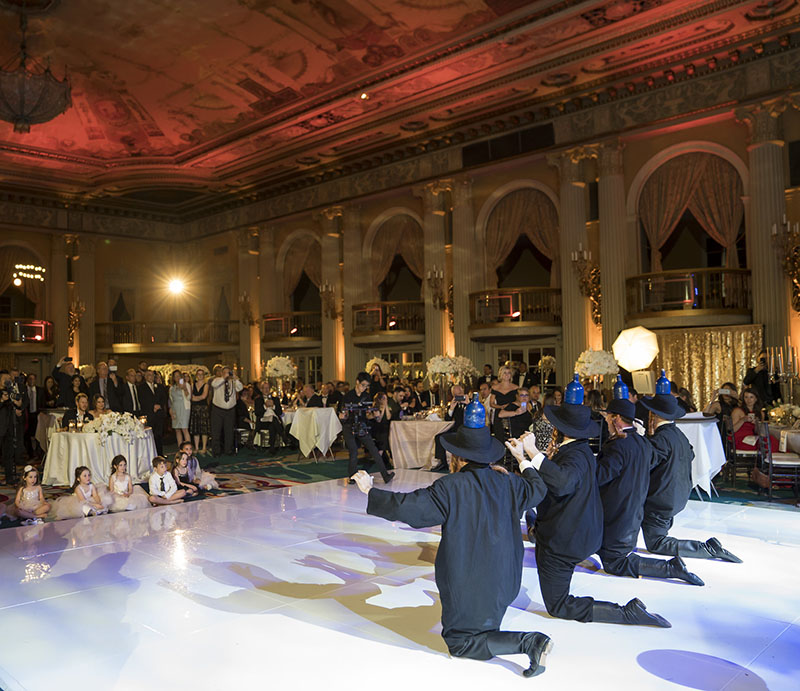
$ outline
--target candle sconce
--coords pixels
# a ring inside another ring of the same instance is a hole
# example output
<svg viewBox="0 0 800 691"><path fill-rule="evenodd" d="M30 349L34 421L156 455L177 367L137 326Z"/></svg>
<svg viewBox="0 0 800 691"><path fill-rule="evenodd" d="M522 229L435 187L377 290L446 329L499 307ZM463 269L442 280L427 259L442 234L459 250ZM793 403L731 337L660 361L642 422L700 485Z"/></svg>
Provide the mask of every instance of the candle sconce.
<svg viewBox="0 0 800 691"><path fill-rule="evenodd" d="M252 326L256 325L257 321L254 316L253 313L251 297L247 291L243 291L239 296L239 302L241 310L241 323Z"/></svg>
<svg viewBox="0 0 800 691"><path fill-rule="evenodd" d="M432 303L436 309L444 311L447 307L447 301L444 294L444 271L440 269L434 264L431 270L427 270L426 280L428 288L430 292Z"/></svg>
<svg viewBox="0 0 800 691"><path fill-rule="evenodd" d="M577 251L573 251L571 257L573 268L576 274L581 294L590 300L592 321L597 326L602 325L602 298L600 269L592 260L590 251L585 249L579 243Z"/></svg>
<svg viewBox="0 0 800 691"><path fill-rule="evenodd" d="M336 289L330 282L326 282L320 287L319 292L322 304L322 311L325 317L329 319L339 319L342 315L342 311L337 309L336 298Z"/></svg>
<svg viewBox="0 0 800 691"><path fill-rule="evenodd" d="M75 333L79 330L82 316L86 310L85 302L73 299L71 302L68 309L68 343L69 347L74 347Z"/></svg>
<svg viewBox="0 0 800 691"><path fill-rule="evenodd" d="M800 313L800 223L792 223L784 216L781 225L773 224L772 229L772 239L784 273L792 281L792 293L791 304L794 311Z"/></svg>

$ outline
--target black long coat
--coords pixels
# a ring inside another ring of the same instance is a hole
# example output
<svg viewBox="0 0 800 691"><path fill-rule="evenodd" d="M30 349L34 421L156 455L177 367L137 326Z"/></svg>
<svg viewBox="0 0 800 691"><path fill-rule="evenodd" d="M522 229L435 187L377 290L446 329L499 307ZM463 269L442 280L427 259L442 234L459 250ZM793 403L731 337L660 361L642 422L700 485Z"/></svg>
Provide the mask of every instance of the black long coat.
<svg viewBox="0 0 800 691"><path fill-rule="evenodd" d="M545 458L539 470L548 490L546 496L537 509L535 532L537 543L564 559L578 562L595 553L600 547L602 539L602 508L596 480L596 461L586 440L577 440L562 446L552 459Z"/></svg>
<svg viewBox="0 0 800 691"><path fill-rule="evenodd" d="M657 456L657 463L650 473L649 491L645 505L645 514L657 514L671 518L681 512L688 501L693 486L691 474L691 465L694 458L694 451L687 438L674 423L659 426L650 438Z"/></svg>
<svg viewBox="0 0 800 691"><path fill-rule="evenodd" d="M603 532L602 549L614 553L625 555L635 548L644 513L644 504L649 490L651 470L658 461L653 445L647 439L630 428L626 436L608 440L597 459L597 478L603 510Z"/></svg>
<svg viewBox="0 0 800 691"><path fill-rule="evenodd" d="M441 600L443 637L451 632L474 633L497 630L507 608L519 593L522 571L523 547L519 520L523 512L539 503L545 493L544 484L534 468L527 469L522 476L501 474L484 465L470 464L460 472L440 477L431 486L409 493L397 493L373 488L368 495L367 513L391 520L400 520L415 528L442 525L442 536L435 562L435 577Z"/></svg>

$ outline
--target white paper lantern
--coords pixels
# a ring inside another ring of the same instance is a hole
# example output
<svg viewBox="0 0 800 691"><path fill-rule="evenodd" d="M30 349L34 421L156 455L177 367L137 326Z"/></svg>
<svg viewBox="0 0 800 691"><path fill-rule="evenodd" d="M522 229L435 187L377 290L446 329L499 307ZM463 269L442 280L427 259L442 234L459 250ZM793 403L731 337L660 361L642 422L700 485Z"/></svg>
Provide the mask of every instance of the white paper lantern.
<svg viewBox="0 0 800 691"><path fill-rule="evenodd" d="M637 326L629 329L623 330L613 344L612 348L615 358L621 367L631 372L648 368L652 363L659 352L657 337L655 333L641 326Z"/></svg>

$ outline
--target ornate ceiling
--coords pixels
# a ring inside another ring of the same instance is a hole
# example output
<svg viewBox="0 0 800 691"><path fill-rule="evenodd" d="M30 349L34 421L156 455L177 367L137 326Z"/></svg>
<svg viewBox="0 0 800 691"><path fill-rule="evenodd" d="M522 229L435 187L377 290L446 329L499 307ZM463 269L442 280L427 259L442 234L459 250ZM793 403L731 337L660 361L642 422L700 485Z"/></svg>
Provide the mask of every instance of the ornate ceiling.
<svg viewBox="0 0 800 691"><path fill-rule="evenodd" d="M0 185L4 190L53 195L61 199L185 216L226 200L393 160L461 138L478 137L492 117L524 109L529 123L551 119L572 102L604 100L616 89L637 89L716 67L717 61L736 61L766 51L792 48L800 17L798 0L762 2L727 0L557 0L172 0L29 0L28 50L38 59L49 59L57 77L67 68L72 85L73 108L49 123L34 126L28 134L16 134L9 123L0 123ZM18 52L18 0L0 0L0 63L6 63Z"/></svg>

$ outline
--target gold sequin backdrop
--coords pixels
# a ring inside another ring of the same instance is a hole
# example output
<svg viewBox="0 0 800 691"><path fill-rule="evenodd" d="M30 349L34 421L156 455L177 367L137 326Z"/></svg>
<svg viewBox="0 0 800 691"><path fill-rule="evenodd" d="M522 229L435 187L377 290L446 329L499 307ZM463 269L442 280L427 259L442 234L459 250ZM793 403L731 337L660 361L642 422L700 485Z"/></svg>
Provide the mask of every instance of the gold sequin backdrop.
<svg viewBox="0 0 800 691"><path fill-rule="evenodd" d="M669 329L656 331L660 351L654 363L655 368L665 369L669 379L690 391L698 410L702 410L713 398L713 392L726 382L731 381L740 390L747 369L754 365L757 356L762 347L763 338L762 325L742 325L744 326L714 327L698 329Z"/></svg>

